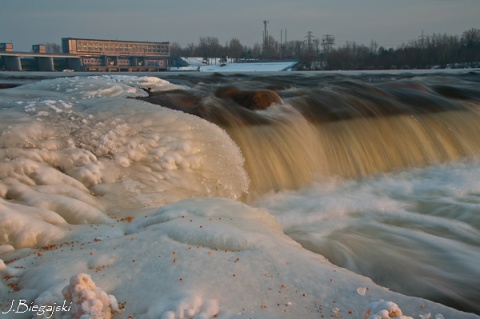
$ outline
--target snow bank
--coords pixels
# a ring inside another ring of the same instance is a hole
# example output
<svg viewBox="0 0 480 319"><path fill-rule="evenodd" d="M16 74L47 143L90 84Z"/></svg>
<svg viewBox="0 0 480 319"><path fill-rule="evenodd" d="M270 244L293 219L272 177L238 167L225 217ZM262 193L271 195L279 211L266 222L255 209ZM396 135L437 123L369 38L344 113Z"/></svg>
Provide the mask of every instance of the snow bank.
<svg viewBox="0 0 480 319"><path fill-rule="evenodd" d="M201 72L270 72L287 71L291 71L298 62L266 62L264 63L257 62L253 63L238 63L216 64L207 65L199 67Z"/></svg>
<svg viewBox="0 0 480 319"><path fill-rule="evenodd" d="M218 73L227 72L268 72L291 71L295 66L298 62L266 62L232 63L222 63L205 65L202 58L183 58L190 66L182 67L174 67L170 68L170 71L189 71L212 72L220 72Z"/></svg>

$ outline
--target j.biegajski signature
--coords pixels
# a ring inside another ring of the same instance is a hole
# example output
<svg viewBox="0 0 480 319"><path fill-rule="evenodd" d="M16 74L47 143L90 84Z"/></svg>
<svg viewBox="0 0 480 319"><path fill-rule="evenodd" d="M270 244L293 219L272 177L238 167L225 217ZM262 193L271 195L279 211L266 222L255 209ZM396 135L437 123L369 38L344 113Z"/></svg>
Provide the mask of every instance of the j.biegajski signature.
<svg viewBox="0 0 480 319"><path fill-rule="evenodd" d="M46 314L49 315L45 318L51 318L55 312L68 312L71 310L71 306L72 302L68 303L68 305L65 299L62 304L55 303L52 305L41 305L37 304L33 301L28 303L26 299L21 299L17 300L13 299L10 305L10 308L6 311L2 311L2 314L6 314L10 313L21 314L30 312L33 315L42 315Z"/></svg>

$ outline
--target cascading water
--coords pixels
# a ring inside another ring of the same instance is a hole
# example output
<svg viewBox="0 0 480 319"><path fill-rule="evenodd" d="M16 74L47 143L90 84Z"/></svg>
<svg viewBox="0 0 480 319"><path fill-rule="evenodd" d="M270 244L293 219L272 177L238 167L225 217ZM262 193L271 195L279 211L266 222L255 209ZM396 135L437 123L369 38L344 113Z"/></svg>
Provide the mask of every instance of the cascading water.
<svg viewBox="0 0 480 319"><path fill-rule="evenodd" d="M251 111L228 101L210 97L203 100L199 112L202 117L223 127L241 149L246 161L245 165L251 180L251 192L258 193L288 188L296 189L309 183L319 176L339 176L349 178L358 178L403 169L450 162L461 158L480 154L480 145L477 138L480 134L480 106L477 102L446 99L427 87L407 82L403 87L386 90L355 82L354 90L348 91L352 83L342 86L312 91L300 90L287 93L295 96L285 98L284 104L272 106L265 110Z"/></svg>

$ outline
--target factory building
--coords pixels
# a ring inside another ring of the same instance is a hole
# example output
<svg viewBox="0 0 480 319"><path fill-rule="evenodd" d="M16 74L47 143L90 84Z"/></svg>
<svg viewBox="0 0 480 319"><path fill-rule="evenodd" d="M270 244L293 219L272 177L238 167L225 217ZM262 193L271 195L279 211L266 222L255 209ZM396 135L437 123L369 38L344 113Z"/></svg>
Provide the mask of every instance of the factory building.
<svg viewBox="0 0 480 319"><path fill-rule="evenodd" d="M159 71L166 70L168 66L168 61L170 54L170 46L169 42L150 42L128 41L106 40L75 38L62 38L62 50L64 54L77 55L81 57L81 68L85 71Z"/></svg>
<svg viewBox="0 0 480 319"><path fill-rule="evenodd" d="M13 44L11 43L0 43L0 52L13 52Z"/></svg>

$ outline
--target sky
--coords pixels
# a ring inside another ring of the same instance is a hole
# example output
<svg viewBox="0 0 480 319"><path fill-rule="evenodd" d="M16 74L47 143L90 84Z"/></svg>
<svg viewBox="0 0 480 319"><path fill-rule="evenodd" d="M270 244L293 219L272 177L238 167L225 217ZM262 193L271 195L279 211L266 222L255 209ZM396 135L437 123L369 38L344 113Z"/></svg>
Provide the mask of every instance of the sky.
<svg viewBox="0 0 480 319"><path fill-rule="evenodd" d="M112 0L0 0L0 42L13 43L14 51L30 51L33 44L55 43L60 44L63 37L162 42L177 42L183 47L190 43L197 43L200 37L216 37L222 45L233 38L238 38L242 44L251 46L262 41L264 26L263 20L267 20L268 33L278 41L285 40L285 29L288 40L305 40L308 32L319 39L328 34L335 36L335 47L341 47L348 41L368 45L373 39L380 46L396 48L403 43L419 38L422 34L444 33L458 35L471 28L480 28L480 0L261 0Z"/></svg>

